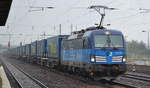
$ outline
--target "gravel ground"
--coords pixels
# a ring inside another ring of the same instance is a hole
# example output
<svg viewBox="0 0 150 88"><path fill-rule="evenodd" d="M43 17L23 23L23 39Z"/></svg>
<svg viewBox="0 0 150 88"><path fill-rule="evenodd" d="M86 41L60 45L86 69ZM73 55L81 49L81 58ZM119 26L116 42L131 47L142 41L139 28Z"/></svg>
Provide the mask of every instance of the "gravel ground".
<svg viewBox="0 0 150 88"><path fill-rule="evenodd" d="M143 73L149 75L150 75L150 66L138 65L133 65L129 64L127 65L128 71L134 72Z"/></svg>
<svg viewBox="0 0 150 88"><path fill-rule="evenodd" d="M94 85L96 84L91 84L84 82L81 81L76 79L73 79L69 77L67 77L63 75L58 74L54 72L53 72L46 68L35 64L35 65L27 63L22 62L24 61L13 59L7 59L7 61L20 68L37 79L39 80L43 83L50 88L126 88L124 87L123 87L116 85L103 84L101 83Z"/></svg>

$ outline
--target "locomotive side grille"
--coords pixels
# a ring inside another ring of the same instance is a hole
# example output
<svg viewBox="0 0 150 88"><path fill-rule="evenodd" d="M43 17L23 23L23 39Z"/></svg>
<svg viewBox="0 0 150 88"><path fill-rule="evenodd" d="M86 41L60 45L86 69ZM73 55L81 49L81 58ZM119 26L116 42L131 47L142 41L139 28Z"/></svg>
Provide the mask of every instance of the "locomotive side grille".
<svg viewBox="0 0 150 88"><path fill-rule="evenodd" d="M115 56L113 57L112 58L112 62L122 62L122 56Z"/></svg>
<svg viewBox="0 0 150 88"><path fill-rule="evenodd" d="M106 57L104 56L96 56L96 62L107 62Z"/></svg>

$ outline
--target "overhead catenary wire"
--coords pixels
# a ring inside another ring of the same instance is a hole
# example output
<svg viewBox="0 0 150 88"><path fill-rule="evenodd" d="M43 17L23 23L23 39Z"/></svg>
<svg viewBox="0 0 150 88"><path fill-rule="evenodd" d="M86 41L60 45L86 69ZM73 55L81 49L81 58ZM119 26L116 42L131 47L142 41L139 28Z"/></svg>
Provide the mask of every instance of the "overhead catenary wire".
<svg viewBox="0 0 150 88"><path fill-rule="evenodd" d="M125 26L129 24L129 23L133 24L132 23L127 21L131 20L135 20L132 18L135 18L139 16L138 13L136 16L136 12L134 16L134 14L133 12L133 14L129 14L126 16L125 16L114 18L109 19L112 21L110 22L118 22L122 23L123 21L127 23L123 24L120 25L125 25ZM76 21L79 21L77 20L81 18L82 19L86 18L84 17L91 13L87 12L81 12L81 15L74 16L74 17L72 18L76 20L72 20L75 21L74 24L79 23ZM117 2L113 0L111 1L109 1L105 4L108 5L106 4L114 6L113 5L115 4L116 7L117 5L120 6L122 2ZM65 15L69 13L74 9L77 7L71 7L71 5L67 7L68 9L68 12L67 11L67 10L66 10L61 13L64 13L64 16ZM25 16L20 18L24 18L22 19L21 20L21 21L28 17L29 15ZM67 21L62 17L59 19L63 21L62 23L64 22L65 23L64 21ZM51 25L52 24L47 24L43 27L50 27ZM39 25L40 29L43 25ZM17 25L21 23L19 21ZM57 15L56 19L58 17L59 18ZM69 21L71 22L70 18ZM33 0L36 1L38 0ZM90 0L93 1L95 0ZM31 7L31 2L30 5ZM121 11L120 9L119 11ZM66 12L68 13L66 13L64 12ZM92 17L91 15L90 17ZM75 19L76 17L77 19ZM55 22L54 24L56 24ZM81 1L82 3L82 0ZM70 7L72 8L69 8Z"/></svg>
<svg viewBox="0 0 150 88"><path fill-rule="evenodd" d="M57 21L58 21L62 19L62 16L64 16L74 9L76 8L73 6L75 6L81 2L83 0L78 0L74 3L73 4L73 5L70 5L74 7L69 7L68 9L63 12L59 13L60 14L62 15L60 16L57 18L56 17Z"/></svg>
<svg viewBox="0 0 150 88"><path fill-rule="evenodd" d="M116 21L118 21L122 19L128 18L134 16L138 14L138 13L135 14L123 17L119 18L121 17L118 18L119 20L116 20L116 18L113 20ZM130 9L129 8L129 10L130 10ZM132 8L132 10L133 10L133 9ZM77 18L78 18L78 17L77 16Z"/></svg>
<svg viewBox="0 0 150 88"><path fill-rule="evenodd" d="M109 4L109 6L113 4L114 3L114 0L111 1L105 4L103 4L108 6ZM118 1L116 0L115 0L116 3Z"/></svg>
<svg viewBox="0 0 150 88"><path fill-rule="evenodd" d="M33 0L32 5L29 1L31 0L26 0L27 4L26 8L27 6L26 10L27 9L23 16L22 16L15 21L21 21L25 19L28 15L29 13L30 7L35 5L37 1L38 0Z"/></svg>
<svg viewBox="0 0 150 88"><path fill-rule="evenodd" d="M14 17L15 18L13 23L11 23L11 26L15 25L14 26L16 25L16 22L19 22L26 18L28 15L28 11L27 11L26 11L23 16L22 16L18 18L17 18L15 14ZM30 5L30 4L29 0L26 0L26 4L28 5L22 7L26 8L28 10ZM15 7L17 7L16 5ZM16 9L15 11L17 11Z"/></svg>
<svg viewBox="0 0 150 88"><path fill-rule="evenodd" d="M137 21L136 22L131 22L131 20L129 22L130 22L130 24L132 24L133 25L134 24L134 26L133 27L135 27L135 26L142 26L144 24L144 25L150 22L150 21L143 20L147 22L142 22L140 21L140 23L136 23ZM134 19L136 16L140 15L144 17L144 15L141 15L141 12L139 12L137 15L133 15L134 16L132 19ZM124 24L124 27L126 25L129 24L128 22L127 24ZM135 25L134 23L136 23ZM131 19L131 18L130 18ZM143 18L142 18L143 19Z"/></svg>
<svg viewBox="0 0 150 88"><path fill-rule="evenodd" d="M129 20L133 19L130 17L135 17L141 14L137 13L134 13L136 14L132 14L127 16L120 17L113 19L110 20L114 22L115 22L123 20L127 20L131 19Z"/></svg>

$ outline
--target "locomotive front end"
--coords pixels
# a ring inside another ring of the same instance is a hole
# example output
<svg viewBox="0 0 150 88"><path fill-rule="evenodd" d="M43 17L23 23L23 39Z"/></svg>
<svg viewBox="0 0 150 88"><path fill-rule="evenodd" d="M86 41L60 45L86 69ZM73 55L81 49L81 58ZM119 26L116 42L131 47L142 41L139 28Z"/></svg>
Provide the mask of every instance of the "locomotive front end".
<svg viewBox="0 0 150 88"><path fill-rule="evenodd" d="M126 72L126 56L125 41L122 33L118 31L108 30L97 30L99 31L94 31L91 38L92 48L90 61L91 65L89 70L91 70L91 72L97 76L108 77L116 77Z"/></svg>

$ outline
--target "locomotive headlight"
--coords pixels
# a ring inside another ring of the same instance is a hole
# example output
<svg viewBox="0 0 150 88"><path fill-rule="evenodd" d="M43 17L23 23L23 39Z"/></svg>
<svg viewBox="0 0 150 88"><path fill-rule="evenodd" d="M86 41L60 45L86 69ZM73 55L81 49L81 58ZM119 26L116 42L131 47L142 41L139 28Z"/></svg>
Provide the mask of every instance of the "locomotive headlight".
<svg viewBox="0 0 150 88"><path fill-rule="evenodd" d="M93 56L91 59L91 62L95 62L96 60Z"/></svg>
<svg viewBox="0 0 150 88"><path fill-rule="evenodd" d="M125 62L126 62L126 58L123 58L122 61Z"/></svg>

